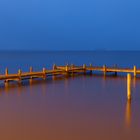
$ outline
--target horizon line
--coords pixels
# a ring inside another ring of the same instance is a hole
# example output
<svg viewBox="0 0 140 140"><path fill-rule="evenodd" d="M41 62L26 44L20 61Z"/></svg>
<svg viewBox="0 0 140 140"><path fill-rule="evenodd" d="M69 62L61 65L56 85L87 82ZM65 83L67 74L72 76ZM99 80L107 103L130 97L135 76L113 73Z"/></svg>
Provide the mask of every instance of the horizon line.
<svg viewBox="0 0 140 140"><path fill-rule="evenodd" d="M58 51L59 52L64 51L68 51L66 52L71 51L80 51L78 52L82 51L80 52L89 51L140 51L140 49L135 50L137 49L131 50L118 50L120 49L116 50L109 50L111 49L105 50L107 49L103 50L105 49L101 50L103 49L99 50L101 49L93 50L47 50L39 49L41 50L34 49L36 50L32 49L33 50L27 49L22 50L18 49L11 49L13 50L8 49L2 50L4 49L0 50L1 51L12 51L10 52L15 51L30 51L39 52L46 51L44 52L51 51L49 52Z"/></svg>

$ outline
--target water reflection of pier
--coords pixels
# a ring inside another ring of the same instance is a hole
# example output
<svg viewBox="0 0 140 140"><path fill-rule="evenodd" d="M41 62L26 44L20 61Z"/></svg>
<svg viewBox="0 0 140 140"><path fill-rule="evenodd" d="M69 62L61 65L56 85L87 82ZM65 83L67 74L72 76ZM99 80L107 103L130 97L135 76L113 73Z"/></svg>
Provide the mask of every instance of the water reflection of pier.
<svg viewBox="0 0 140 140"><path fill-rule="evenodd" d="M127 128L130 128L131 124L131 116L132 118L131 111L131 100L127 100L126 104L125 115L125 124Z"/></svg>

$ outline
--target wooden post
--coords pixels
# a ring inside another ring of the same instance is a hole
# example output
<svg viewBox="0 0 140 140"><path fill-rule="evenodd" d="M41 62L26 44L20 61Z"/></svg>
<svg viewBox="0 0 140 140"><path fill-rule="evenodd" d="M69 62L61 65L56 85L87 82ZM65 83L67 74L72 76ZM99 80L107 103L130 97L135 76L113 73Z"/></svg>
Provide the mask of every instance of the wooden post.
<svg viewBox="0 0 140 140"><path fill-rule="evenodd" d="M33 68L32 65L29 69L29 72L32 73L33 72ZM34 77L30 76L31 82L32 80L32 78Z"/></svg>
<svg viewBox="0 0 140 140"><path fill-rule="evenodd" d="M92 69L92 68L93 67L91 63L90 65L90 69ZM90 71L90 75L92 75L92 70L91 70Z"/></svg>
<svg viewBox="0 0 140 140"><path fill-rule="evenodd" d="M5 71L5 76L8 76L8 68L6 68ZM7 79L3 82L7 83L8 81L8 79Z"/></svg>
<svg viewBox="0 0 140 140"><path fill-rule="evenodd" d="M53 70L57 69L57 67L55 63L53 66Z"/></svg>
<svg viewBox="0 0 140 140"><path fill-rule="evenodd" d="M74 64L71 64L71 68L74 68Z"/></svg>
<svg viewBox="0 0 140 140"><path fill-rule="evenodd" d="M43 70L43 78L45 81L46 77L46 68L43 68L42 72Z"/></svg>
<svg viewBox="0 0 140 140"><path fill-rule="evenodd" d="M57 68L56 64L53 64L53 70L54 72ZM54 81L56 77L54 73L52 74L52 78Z"/></svg>
<svg viewBox="0 0 140 140"><path fill-rule="evenodd" d="M65 67L65 71L68 72L68 63Z"/></svg>
<svg viewBox="0 0 140 140"><path fill-rule="evenodd" d="M106 65L103 65L103 68L104 76L106 76Z"/></svg>
<svg viewBox="0 0 140 140"><path fill-rule="evenodd" d="M22 72L20 68L18 71L18 74L20 77Z"/></svg>
<svg viewBox="0 0 140 140"><path fill-rule="evenodd" d="M127 99L130 100L131 100L131 76L128 72L127 77Z"/></svg>
<svg viewBox="0 0 140 140"><path fill-rule="evenodd" d="M8 68L6 68L5 71L5 76L8 76Z"/></svg>
<svg viewBox="0 0 140 140"><path fill-rule="evenodd" d="M68 64L65 66L66 76L68 76L68 72L69 68L68 70Z"/></svg>
<svg viewBox="0 0 140 140"><path fill-rule="evenodd" d="M18 77L19 75L18 81L21 82L21 74L22 72L20 68L18 71Z"/></svg>
<svg viewBox="0 0 140 140"><path fill-rule="evenodd" d="M136 77L136 66L134 66L133 70L134 68L134 77Z"/></svg>
<svg viewBox="0 0 140 140"><path fill-rule="evenodd" d="M31 74L33 71L33 67L31 66L29 70Z"/></svg>
<svg viewBox="0 0 140 140"><path fill-rule="evenodd" d="M86 64L83 64L84 75L85 73L86 75Z"/></svg>

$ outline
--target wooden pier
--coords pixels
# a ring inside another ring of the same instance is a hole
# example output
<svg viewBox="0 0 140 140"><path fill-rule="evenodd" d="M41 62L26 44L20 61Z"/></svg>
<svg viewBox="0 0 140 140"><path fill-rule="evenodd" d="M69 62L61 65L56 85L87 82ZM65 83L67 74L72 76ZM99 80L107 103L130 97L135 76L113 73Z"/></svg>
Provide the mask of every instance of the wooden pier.
<svg viewBox="0 0 140 140"><path fill-rule="evenodd" d="M108 73L115 73L113 74L117 75L117 73L133 73L133 74L135 78L137 74L140 74L140 69L137 69L135 65L133 68L120 68L116 66L110 67L108 67L105 65L98 67L100 66L94 66L90 64L91 65L87 66L85 64L82 66L69 65L63 66L59 66L53 65L52 71L45 68L41 69L43 70L41 71L36 72L35 70L34 72L32 67L29 68L29 72L22 72L21 68L20 70L19 68L18 73L14 74L10 74L7 67L5 70L5 74L1 75L0 76L0 80L2 80L7 83L10 81L16 81L21 82L23 80L27 79L40 78L45 79L49 76L51 76L53 77L58 75L71 76L77 73L87 74L85 73L89 72L91 75L93 71L94 72L102 72L105 76Z"/></svg>

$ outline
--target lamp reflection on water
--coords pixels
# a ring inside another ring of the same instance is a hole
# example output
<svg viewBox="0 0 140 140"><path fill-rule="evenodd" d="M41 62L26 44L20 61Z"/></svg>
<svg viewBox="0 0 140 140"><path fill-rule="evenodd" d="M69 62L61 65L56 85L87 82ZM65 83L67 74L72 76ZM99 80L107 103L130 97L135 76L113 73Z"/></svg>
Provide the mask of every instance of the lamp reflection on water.
<svg viewBox="0 0 140 140"><path fill-rule="evenodd" d="M125 124L127 128L130 128L131 124L131 100L127 100L126 104L125 117Z"/></svg>
<svg viewBox="0 0 140 140"><path fill-rule="evenodd" d="M5 88L4 86L5 93L8 97L9 85L7 81L6 80L4 83Z"/></svg>

